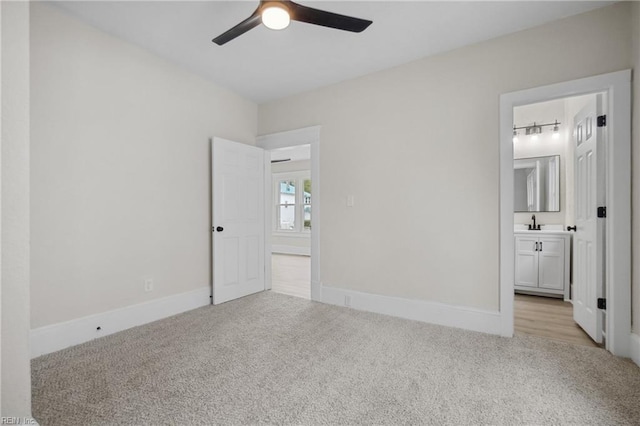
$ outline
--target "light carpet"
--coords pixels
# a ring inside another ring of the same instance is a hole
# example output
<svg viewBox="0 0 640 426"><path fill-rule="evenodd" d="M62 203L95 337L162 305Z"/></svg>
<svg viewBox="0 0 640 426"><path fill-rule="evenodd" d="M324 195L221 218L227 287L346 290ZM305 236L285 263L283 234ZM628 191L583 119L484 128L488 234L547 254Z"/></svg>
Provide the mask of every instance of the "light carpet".
<svg viewBox="0 0 640 426"><path fill-rule="evenodd" d="M640 369L629 360L618 358L601 349L567 344L534 337L520 336L510 339L347 309L269 292L265 292L213 307L208 306L34 359L32 363L34 417L43 425L202 424L531 424L640 424Z"/></svg>

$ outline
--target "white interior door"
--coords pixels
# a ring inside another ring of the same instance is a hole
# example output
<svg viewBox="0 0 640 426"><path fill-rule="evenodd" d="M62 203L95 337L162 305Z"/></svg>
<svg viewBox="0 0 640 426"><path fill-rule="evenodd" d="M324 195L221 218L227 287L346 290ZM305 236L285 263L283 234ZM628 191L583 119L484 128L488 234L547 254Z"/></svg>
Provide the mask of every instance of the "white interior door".
<svg viewBox="0 0 640 426"><path fill-rule="evenodd" d="M265 247L264 204L264 151L259 148L214 137L212 150L213 250L213 302L217 304L265 290L265 270L264 259Z"/></svg>
<svg viewBox="0 0 640 426"><path fill-rule="evenodd" d="M603 252L604 230L604 220L597 217L597 206L604 206L605 198L605 152L603 148L603 139L602 128L597 127L597 118L602 109L602 95L592 96L587 105L574 117L575 168L576 230L574 237L574 292L573 297L574 319L595 342L602 343L602 315L597 308L597 299L604 296L604 259Z"/></svg>

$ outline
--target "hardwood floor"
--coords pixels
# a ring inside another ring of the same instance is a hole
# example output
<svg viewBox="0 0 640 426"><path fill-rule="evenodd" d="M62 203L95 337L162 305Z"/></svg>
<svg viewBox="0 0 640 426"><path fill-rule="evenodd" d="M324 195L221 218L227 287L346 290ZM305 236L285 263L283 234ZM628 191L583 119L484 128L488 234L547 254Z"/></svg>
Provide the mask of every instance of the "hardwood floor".
<svg viewBox="0 0 640 426"><path fill-rule="evenodd" d="M573 307L571 303L558 299L544 297L516 294L514 302L514 319L515 333L527 334L580 345L599 347L573 320Z"/></svg>
<svg viewBox="0 0 640 426"><path fill-rule="evenodd" d="M311 262L309 256L305 256L278 254L273 253L272 256L272 291L284 294L310 299L310 266Z"/></svg>

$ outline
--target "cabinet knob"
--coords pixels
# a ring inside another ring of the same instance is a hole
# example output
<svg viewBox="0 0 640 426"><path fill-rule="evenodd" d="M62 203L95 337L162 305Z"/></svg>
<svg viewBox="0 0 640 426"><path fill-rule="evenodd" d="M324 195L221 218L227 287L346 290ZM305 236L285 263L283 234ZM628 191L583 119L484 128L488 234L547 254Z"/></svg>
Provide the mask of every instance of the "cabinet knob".
<svg viewBox="0 0 640 426"><path fill-rule="evenodd" d="M567 226L567 231L575 231L573 232L577 231L577 227L575 226L571 227L573 226Z"/></svg>

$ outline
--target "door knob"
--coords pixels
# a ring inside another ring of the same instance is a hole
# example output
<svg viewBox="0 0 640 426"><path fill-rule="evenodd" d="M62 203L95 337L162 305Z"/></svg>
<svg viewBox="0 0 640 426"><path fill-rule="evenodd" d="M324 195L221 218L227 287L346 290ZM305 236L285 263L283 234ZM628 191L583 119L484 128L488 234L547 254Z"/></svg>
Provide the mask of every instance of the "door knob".
<svg viewBox="0 0 640 426"><path fill-rule="evenodd" d="M567 231L577 231L577 227L576 226L570 227L572 226L567 226Z"/></svg>
<svg viewBox="0 0 640 426"><path fill-rule="evenodd" d="M219 226L217 228L216 226L216 230L217 232L221 232L225 229L223 227Z"/></svg>

